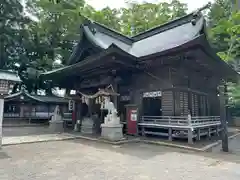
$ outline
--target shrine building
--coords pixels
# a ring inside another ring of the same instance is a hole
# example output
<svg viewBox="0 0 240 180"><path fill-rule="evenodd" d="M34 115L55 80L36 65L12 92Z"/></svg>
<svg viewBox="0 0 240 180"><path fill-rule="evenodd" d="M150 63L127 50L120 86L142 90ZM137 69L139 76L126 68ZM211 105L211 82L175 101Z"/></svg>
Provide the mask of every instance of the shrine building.
<svg viewBox="0 0 240 180"><path fill-rule="evenodd" d="M190 123L195 124L193 129L196 128L203 129L203 131L197 129L189 138L196 137L200 139L201 134L209 135L215 132L218 134L218 126L220 126L220 104L218 87L227 82L237 82L239 75L215 53L209 42L206 27L206 22L200 10L177 19L144 32L132 37L128 37L105 26L93 21L86 19L80 28L80 38L71 56L68 61L68 65L62 68L43 73L40 77L44 80L52 80L55 86L71 90L75 90L87 94L95 94L99 89L112 85L114 90L120 96L114 96L113 101L120 117L122 122L128 125L129 134L135 134L140 132L144 135L150 133L157 135L168 135L174 131L176 136L181 130L180 126L185 125L183 129L188 131L189 126L186 125L190 115ZM136 119L129 120L128 112L130 108L135 115ZM95 101L91 102L92 108L90 114L92 114L96 111ZM155 129L163 128L163 132Z"/></svg>

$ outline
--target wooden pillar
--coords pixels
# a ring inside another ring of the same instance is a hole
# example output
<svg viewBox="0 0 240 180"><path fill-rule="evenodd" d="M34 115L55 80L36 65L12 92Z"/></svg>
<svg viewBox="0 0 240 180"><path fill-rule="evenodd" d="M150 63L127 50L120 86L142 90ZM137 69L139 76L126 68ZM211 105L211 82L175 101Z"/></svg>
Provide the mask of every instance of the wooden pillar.
<svg viewBox="0 0 240 180"><path fill-rule="evenodd" d="M209 127L208 130L208 134L207 135L210 140L211 138L211 127Z"/></svg>
<svg viewBox="0 0 240 180"><path fill-rule="evenodd" d="M219 126L217 124L216 129L216 135L219 136Z"/></svg>
<svg viewBox="0 0 240 180"><path fill-rule="evenodd" d="M172 128L168 128L168 140L171 141L172 141Z"/></svg>
<svg viewBox="0 0 240 180"><path fill-rule="evenodd" d="M197 139L199 142L201 138L200 129L199 127L197 130Z"/></svg>
<svg viewBox="0 0 240 180"><path fill-rule="evenodd" d="M226 114L226 102L227 104L226 92L227 88L225 84L221 84L219 88L220 98L220 113L221 129L222 129L221 133L222 145L222 149L224 152L228 152L229 151L228 144L228 133L226 119L227 119Z"/></svg>
<svg viewBox="0 0 240 180"><path fill-rule="evenodd" d="M23 118L24 114L24 104L22 102L20 105L20 118Z"/></svg>
<svg viewBox="0 0 240 180"><path fill-rule="evenodd" d="M188 131L188 142L189 144L193 144L193 132L191 128L189 128Z"/></svg>
<svg viewBox="0 0 240 180"><path fill-rule="evenodd" d="M78 107L76 106L78 106L76 101L74 101L75 105L74 104L73 117L74 122L73 120L74 123L73 126L74 127L74 131L78 131L77 126L77 111Z"/></svg>
<svg viewBox="0 0 240 180"><path fill-rule="evenodd" d="M113 88L116 93L118 93L118 83L117 79L114 79L113 82ZM118 96L113 96L113 102L116 109L118 110Z"/></svg>

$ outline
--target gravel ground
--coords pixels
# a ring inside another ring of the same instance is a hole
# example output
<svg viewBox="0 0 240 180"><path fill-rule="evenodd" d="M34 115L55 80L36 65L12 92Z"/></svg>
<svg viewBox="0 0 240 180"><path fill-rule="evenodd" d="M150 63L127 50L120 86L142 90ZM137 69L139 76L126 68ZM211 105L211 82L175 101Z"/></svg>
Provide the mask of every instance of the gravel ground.
<svg viewBox="0 0 240 180"><path fill-rule="evenodd" d="M228 155L219 153L195 153L172 148L143 144L131 144L119 146L114 146L87 141L79 140L74 141L64 141L40 143L17 145L3 147L2 153L0 150L0 180L89 180L157 180L161 179L168 180L198 180L202 179L211 180L240 180L240 156L233 154Z"/></svg>
<svg viewBox="0 0 240 180"><path fill-rule="evenodd" d="M49 126L39 126L37 127L3 127L3 136L6 137L12 137L21 136L34 135L49 134L51 133L48 127Z"/></svg>

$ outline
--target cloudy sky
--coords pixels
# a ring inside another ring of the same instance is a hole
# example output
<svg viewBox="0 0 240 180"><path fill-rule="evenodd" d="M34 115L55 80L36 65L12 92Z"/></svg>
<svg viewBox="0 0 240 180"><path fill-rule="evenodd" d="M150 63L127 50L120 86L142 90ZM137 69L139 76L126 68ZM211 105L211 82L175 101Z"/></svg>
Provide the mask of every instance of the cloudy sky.
<svg viewBox="0 0 240 180"><path fill-rule="evenodd" d="M111 7L112 8L117 8L124 7L125 5L126 0L86 0L87 3L91 5L95 8L100 10L101 9L107 6ZM214 0L179 0L182 2L188 4L189 10L189 11L193 11L204 5L205 5L209 2L211 2ZM153 3L160 2L166 2L171 0L133 0L136 2L149 2Z"/></svg>

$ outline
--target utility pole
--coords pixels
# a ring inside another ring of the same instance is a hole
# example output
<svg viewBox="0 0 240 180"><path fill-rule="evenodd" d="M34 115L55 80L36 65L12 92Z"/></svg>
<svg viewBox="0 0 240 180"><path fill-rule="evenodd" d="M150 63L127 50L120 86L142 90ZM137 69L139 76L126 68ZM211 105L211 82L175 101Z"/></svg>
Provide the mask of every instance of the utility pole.
<svg viewBox="0 0 240 180"><path fill-rule="evenodd" d="M3 118L4 103L4 98L2 94L0 94L0 150L2 146L2 136L3 138L2 132Z"/></svg>
<svg viewBox="0 0 240 180"><path fill-rule="evenodd" d="M221 129L222 129L221 132L222 148L223 152L227 152L229 151L228 142L228 136L227 119L227 110L226 112L228 100L227 97L227 85L224 83L222 83L219 88L220 98L220 113Z"/></svg>

